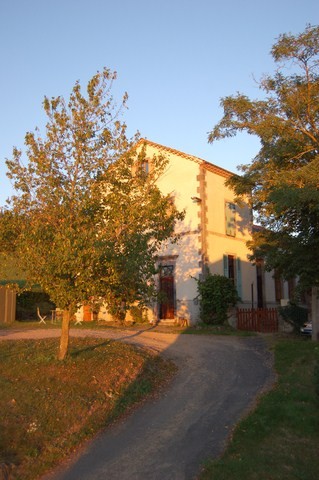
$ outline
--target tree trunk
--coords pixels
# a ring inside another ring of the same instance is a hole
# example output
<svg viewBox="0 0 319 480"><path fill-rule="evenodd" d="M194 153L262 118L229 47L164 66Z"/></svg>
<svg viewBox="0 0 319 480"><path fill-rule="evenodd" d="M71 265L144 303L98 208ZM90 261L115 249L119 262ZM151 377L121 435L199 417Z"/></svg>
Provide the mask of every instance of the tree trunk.
<svg viewBox="0 0 319 480"><path fill-rule="evenodd" d="M71 315L71 308L68 309L63 311L63 316L61 333L59 350L58 355L58 360L64 360L66 356L68 351L69 339L69 331Z"/></svg>
<svg viewBox="0 0 319 480"><path fill-rule="evenodd" d="M318 287L312 287L312 340L315 341L319 341L319 291Z"/></svg>

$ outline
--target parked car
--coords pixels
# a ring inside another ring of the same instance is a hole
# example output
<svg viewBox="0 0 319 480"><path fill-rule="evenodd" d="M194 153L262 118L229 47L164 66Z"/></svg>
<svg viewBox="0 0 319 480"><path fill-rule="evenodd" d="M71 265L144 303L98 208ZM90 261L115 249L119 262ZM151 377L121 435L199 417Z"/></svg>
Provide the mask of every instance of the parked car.
<svg viewBox="0 0 319 480"><path fill-rule="evenodd" d="M303 325L300 329L300 333L303 335L307 335L311 336L312 334L312 323L311 321L303 324Z"/></svg>

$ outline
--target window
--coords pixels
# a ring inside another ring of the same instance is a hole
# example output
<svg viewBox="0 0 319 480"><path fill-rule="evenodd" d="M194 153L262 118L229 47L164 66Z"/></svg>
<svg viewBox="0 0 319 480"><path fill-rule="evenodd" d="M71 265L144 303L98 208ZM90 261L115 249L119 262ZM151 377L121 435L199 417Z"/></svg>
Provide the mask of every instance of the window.
<svg viewBox="0 0 319 480"><path fill-rule="evenodd" d="M147 175L149 174L149 164L148 160L143 160L143 162L141 164L141 168L143 172Z"/></svg>
<svg viewBox="0 0 319 480"><path fill-rule="evenodd" d="M234 203L229 202L225 202L225 215L226 231L226 235L232 236L235 237L236 233L236 207Z"/></svg>
<svg viewBox="0 0 319 480"><path fill-rule="evenodd" d="M227 257L228 261L227 276L227 277L231 279L234 284L235 282L235 257L231 255L228 255Z"/></svg>
<svg viewBox="0 0 319 480"><path fill-rule="evenodd" d="M160 276L163 277L173 277L174 273L174 265L170 265L162 264L164 265L160 265Z"/></svg>
<svg viewBox="0 0 319 480"><path fill-rule="evenodd" d="M224 255L223 259L224 269L224 276L231 279L233 283L236 287L238 294L240 298L242 294L242 282L241 265L241 261L239 257L236 258L234 255Z"/></svg>

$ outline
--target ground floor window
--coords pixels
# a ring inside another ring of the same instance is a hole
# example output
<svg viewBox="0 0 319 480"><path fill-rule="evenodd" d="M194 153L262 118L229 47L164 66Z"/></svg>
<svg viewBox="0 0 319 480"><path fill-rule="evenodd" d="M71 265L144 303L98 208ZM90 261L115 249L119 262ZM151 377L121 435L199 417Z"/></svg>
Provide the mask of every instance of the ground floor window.
<svg viewBox="0 0 319 480"><path fill-rule="evenodd" d="M231 279L237 290L239 297L243 296L242 295L242 291L241 268L241 261L239 257L235 257L234 255L224 255L223 259L224 269L224 276Z"/></svg>

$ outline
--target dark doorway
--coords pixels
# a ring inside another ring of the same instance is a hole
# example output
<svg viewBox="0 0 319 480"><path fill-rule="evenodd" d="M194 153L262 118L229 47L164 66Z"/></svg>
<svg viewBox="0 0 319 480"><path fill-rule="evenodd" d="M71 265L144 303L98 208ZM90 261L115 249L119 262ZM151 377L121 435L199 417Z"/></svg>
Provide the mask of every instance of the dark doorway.
<svg viewBox="0 0 319 480"><path fill-rule="evenodd" d="M159 313L160 315L160 319L175 319L175 299L174 276L174 265L162 265L160 271L160 309Z"/></svg>

